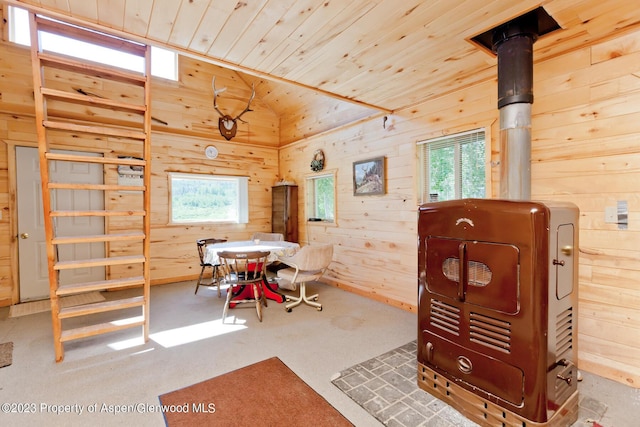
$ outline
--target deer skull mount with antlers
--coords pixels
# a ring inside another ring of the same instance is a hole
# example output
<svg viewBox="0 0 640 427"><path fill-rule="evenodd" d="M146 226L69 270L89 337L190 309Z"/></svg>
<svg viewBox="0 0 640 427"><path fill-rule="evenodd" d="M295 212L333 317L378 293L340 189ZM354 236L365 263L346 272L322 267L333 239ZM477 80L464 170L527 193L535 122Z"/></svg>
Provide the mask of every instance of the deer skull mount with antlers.
<svg viewBox="0 0 640 427"><path fill-rule="evenodd" d="M226 90L226 87L216 90L215 85L215 75L212 80L213 95L214 93L213 104L214 108L220 116L219 121L219 130L222 136L227 140L231 140L236 135L237 129L237 120L247 123L240 117L247 112L254 111L250 109L250 105L255 96L255 88L252 83L252 93L248 101L247 107L239 114L234 118L221 112L217 105L217 99L218 95Z"/></svg>

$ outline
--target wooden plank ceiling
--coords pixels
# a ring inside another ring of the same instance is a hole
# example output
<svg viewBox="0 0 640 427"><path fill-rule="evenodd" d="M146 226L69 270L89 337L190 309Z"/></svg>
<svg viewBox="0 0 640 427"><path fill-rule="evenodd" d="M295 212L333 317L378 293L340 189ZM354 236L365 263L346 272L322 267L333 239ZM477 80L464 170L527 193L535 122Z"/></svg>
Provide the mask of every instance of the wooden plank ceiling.
<svg viewBox="0 0 640 427"><path fill-rule="evenodd" d="M473 37L541 5L560 25L561 29L540 38L534 45L534 60L539 61L595 42L618 32L627 31L639 26L640 11L635 2L624 0L348 0L4 0L10 4L36 8L63 19L101 29L109 29L123 35L198 56L247 75L245 80L249 85L259 77L258 97L281 117L293 116L296 111L305 111L312 91L339 103L348 102L363 111L397 111L488 79L496 79L496 60L493 54L468 41ZM365 116L364 112L352 113L353 119ZM325 105L325 111L345 108Z"/></svg>

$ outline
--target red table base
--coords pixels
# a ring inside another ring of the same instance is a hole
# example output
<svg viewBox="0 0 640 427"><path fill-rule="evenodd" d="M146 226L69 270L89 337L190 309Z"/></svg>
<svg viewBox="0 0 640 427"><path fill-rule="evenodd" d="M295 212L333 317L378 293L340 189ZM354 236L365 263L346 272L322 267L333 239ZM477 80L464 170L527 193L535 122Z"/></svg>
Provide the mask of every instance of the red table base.
<svg viewBox="0 0 640 427"><path fill-rule="evenodd" d="M276 291L277 287L277 284L271 284L265 279L263 282L263 286L265 298L281 303L285 301L285 297L281 294ZM234 300L239 301L239 300L252 299L254 298L253 290L251 286L245 286L239 286L240 289L233 293L229 306L231 308L235 307L236 303L233 302Z"/></svg>

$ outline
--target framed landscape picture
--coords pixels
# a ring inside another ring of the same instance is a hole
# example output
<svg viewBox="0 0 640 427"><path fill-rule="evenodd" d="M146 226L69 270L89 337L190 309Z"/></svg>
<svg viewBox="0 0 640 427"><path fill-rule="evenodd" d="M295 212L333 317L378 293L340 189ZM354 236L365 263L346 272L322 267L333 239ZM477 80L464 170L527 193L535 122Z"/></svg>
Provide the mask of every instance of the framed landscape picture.
<svg viewBox="0 0 640 427"><path fill-rule="evenodd" d="M354 196L377 195L385 194L385 156L371 159L359 161L353 163L353 180Z"/></svg>

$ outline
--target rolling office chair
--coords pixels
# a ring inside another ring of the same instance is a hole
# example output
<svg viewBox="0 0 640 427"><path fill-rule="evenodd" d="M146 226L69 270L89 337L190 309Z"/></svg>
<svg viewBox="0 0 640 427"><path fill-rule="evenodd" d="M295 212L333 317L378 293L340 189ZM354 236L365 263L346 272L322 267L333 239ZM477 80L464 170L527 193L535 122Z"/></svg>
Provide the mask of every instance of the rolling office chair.
<svg viewBox="0 0 640 427"><path fill-rule="evenodd" d="M300 292L299 297L286 296L286 301L293 301L285 306L286 311L291 312L293 307L297 306L304 302L309 305L317 308L318 312L322 310L322 304L315 302L319 299L317 294L306 296L306 283L315 280L319 280L332 260L333 252L333 244L323 244L321 245L308 245L303 247L294 255L290 257L280 257L279 261L291 267L282 269L277 272L278 278L287 280L293 284L300 284Z"/></svg>

